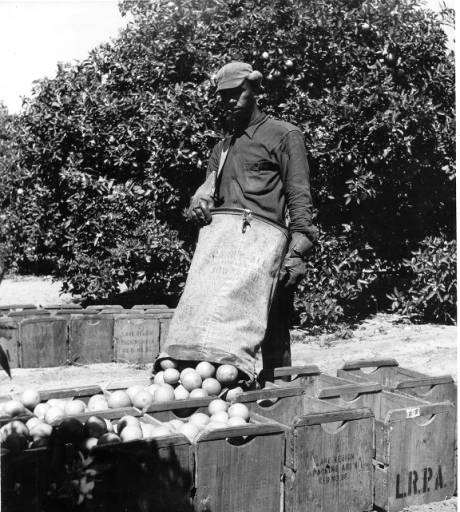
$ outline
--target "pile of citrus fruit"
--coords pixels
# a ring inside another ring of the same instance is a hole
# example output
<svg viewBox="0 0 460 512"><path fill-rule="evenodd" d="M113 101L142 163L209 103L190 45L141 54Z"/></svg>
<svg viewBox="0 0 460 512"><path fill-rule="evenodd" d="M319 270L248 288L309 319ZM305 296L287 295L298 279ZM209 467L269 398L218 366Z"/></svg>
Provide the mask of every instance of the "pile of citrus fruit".
<svg viewBox="0 0 460 512"><path fill-rule="evenodd" d="M168 422L160 423L148 417L138 417L127 415L118 420L111 420L95 415L89 417L86 421L71 417L63 418L51 425L40 418L33 416L26 421L16 420L11 421L0 428L0 438L1 446L13 452L18 452L26 449L48 446L52 435L60 443L70 443L81 449L89 451L96 446L144 439L155 438L177 434L182 434L192 441L196 439L201 432L247 425L250 419L250 413L246 405L239 403L231 404L218 398L210 402L205 412L195 412L186 420L174 419Z"/></svg>

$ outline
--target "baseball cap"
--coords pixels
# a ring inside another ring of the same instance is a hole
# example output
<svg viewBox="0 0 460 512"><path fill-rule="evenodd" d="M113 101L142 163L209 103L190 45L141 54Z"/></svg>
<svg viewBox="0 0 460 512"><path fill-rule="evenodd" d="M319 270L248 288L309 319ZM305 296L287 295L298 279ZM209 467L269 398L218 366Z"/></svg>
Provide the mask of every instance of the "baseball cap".
<svg viewBox="0 0 460 512"><path fill-rule="evenodd" d="M235 88L241 85L246 78L253 72L253 67L249 64L241 62L232 62L225 65L219 70L215 76L215 81L217 85L217 91Z"/></svg>

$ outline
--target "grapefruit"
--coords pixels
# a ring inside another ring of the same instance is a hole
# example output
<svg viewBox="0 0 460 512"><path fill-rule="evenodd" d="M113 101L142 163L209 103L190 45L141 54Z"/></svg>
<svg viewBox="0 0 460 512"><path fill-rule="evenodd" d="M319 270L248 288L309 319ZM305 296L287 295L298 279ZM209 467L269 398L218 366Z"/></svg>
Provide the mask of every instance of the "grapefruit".
<svg viewBox="0 0 460 512"><path fill-rule="evenodd" d="M243 389L240 387L236 387L234 388L229 390L226 395L226 400L229 402L235 400L240 393L243 393Z"/></svg>
<svg viewBox="0 0 460 512"><path fill-rule="evenodd" d="M104 410L109 408L107 400L105 396L101 394L96 394L98 395L94 395L89 399L87 407L91 411L100 410Z"/></svg>
<svg viewBox="0 0 460 512"><path fill-rule="evenodd" d="M45 413L44 419L47 424L51 425L55 424L58 422L64 419L65 415L64 411L60 408L51 406Z"/></svg>
<svg viewBox="0 0 460 512"><path fill-rule="evenodd" d="M69 401L65 404L64 411L66 415L76 415L85 412L86 406L86 405L83 401L79 400L72 400L70 401Z"/></svg>
<svg viewBox="0 0 460 512"><path fill-rule="evenodd" d="M26 408L27 408L32 411L40 402L40 396L39 392L33 389L27 389L23 391L23 392L20 396L20 400Z"/></svg>
<svg viewBox="0 0 460 512"><path fill-rule="evenodd" d="M3 410L5 415L13 417L21 415L26 413L26 410L24 406L21 401L15 400L10 400L3 404Z"/></svg>
<svg viewBox="0 0 460 512"><path fill-rule="evenodd" d="M180 374L178 370L174 368L169 368L165 370L164 369L163 379L165 383L172 385L174 385L178 383L180 379Z"/></svg>
<svg viewBox="0 0 460 512"><path fill-rule="evenodd" d="M120 435L124 428L129 427L131 427L140 428L138 419L132 416L128 415L124 416L118 421L117 426L117 433Z"/></svg>
<svg viewBox="0 0 460 512"><path fill-rule="evenodd" d="M188 422L183 424L179 432L185 436L192 441L199 435L200 431L201 430L199 426L193 423Z"/></svg>
<svg viewBox="0 0 460 512"><path fill-rule="evenodd" d="M193 390L201 387L202 383L202 379L200 375L194 370L186 372L183 376L181 374L181 383L184 388L188 391L192 391Z"/></svg>
<svg viewBox="0 0 460 512"><path fill-rule="evenodd" d="M198 426L199 427L203 427L209 423L210 422L210 418L207 414L198 412L193 414L190 417L189 422L194 424Z"/></svg>
<svg viewBox="0 0 460 512"><path fill-rule="evenodd" d="M174 419L169 421L169 425L170 425L172 431L180 431L180 427L181 428L183 423L181 420L177 419Z"/></svg>
<svg viewBox="0 0 460 512"><path fill-rule="evenodd" d="M247 423L243 418L238 416L233 416L235 417L230 417L227 423L229 427L233 427L247 425Z"/></svg>
<svg viewBox="0 0 460 512"><path fill-rule="evenodd" d="M120 437L116 434L112 432L103 435L99 438L98 442L98 446L100 445L113 444L118 443L121 441Z"/></svg>
<svg viewBox="0 0 460 512"><path fill-rule="evenodd" d="M138 385L135 385L128 387L126 391L131 401L133 401L134 398L139 392L144 390L144 386Z"/></svg>
<svg viewBox="0 0 460 512"><path fill-rule="evenodd" d="M203 381L202 385L202 389L206 390L207 391L209 395L218 395L221 391L222 387L218 380L214 378L210 377L208 377Z"/></svg>
<svg viewBox="0 0 460 512"><path fill-rule="evenodd" d="M227 411L229 404L223 400L221 399L215 399L209 403L208 408L209 413L212 415L220 411Z"/></svg>
<svg viewBox="0 0 460 512"><path fill-rule="evenodd" d="M86 439L85 439L83 443L83 448L87 450L87 451L91 451L94 447L98 445L99 439L99 438L94 437L90 437Z"/></svg>
<svg viewBox="0 0 460 512"><path fill-rule="evenodd" d="M163 359L160 363L160 366L162 370L166 370L172 368L178 369L178 364L175 360L168 358L167 359Z"/></svg>
<svg viewBox="0 0 460 512"><path fill-rule="evenodd" d="M179 385L174 391L175 399L177 400L188 399L190 395L190 393L181 385Z"/></svg>
<svg viewBox="0 0 460 512"><path fill-rule="evenodd" d="M175 397L174 388L168 384L163 384L155 391L154 400L157 402L166 402L175 400Z"/></svg>
<svg viewBox="0 0 460 512"><path fill-rule="evenodd" d="M149 407L153 402L154 398L150 392L147 390L143 389L137 393L133 398L132 400L133 406L142 409Z"/></svg>
<svg viewBox="0 0 460 512"><path fill-rule="evenodd" d="M195 389L193 389L190 393L190 398L204 398L209 396L208 392L205 389L199 388Z"/></svg>
<svg viewBox="0 0 460 512"><path fill-rule="evenodd" d="M171 432L169 428L165 425L163 425L155 427L152 438L153 437L160 437L167 436L171 435Z"/></svg>
<svg viewBox="0 0 460 512"><path fill-rule="evenodd" d="M210 422L219 423L224 423L226 424L229 418L229 416L227 412L225 411L218 411L211 416L210 421Z"/></svg>
<svg viewBox="0 0 460 512"><path fill-rule="evenodd" d="M35 407L33 412L35 416L39 417L38 418L43 420L45 417L46 411L51 407L49 404L45 403L40 403Z"/></svg>
<svg viewBox="0 0 460 512"><path fill-rule="evenodd" d="M248 407L244 404L240 403L235 403L230 406L228 410L228 414L230 418L233 417L239 417L246 421L246 423L249 419L250 415Z"/></svg>
<svg viewBox="0 0 460 512"><path fill-rule="evenodd" d="M216 375L217 380L223 385L227 386L232 384L237 381L238 375L238 371L236 367L232 365L227 364L223 364L217 368Z"/></svg>
<svg viewBox="0 0 460 512"><path fill-rule="evenodd" d="M203 380L214 376L215 372L216 371L214 366L210 363L206 361L202 361L196 366L196 370Z"/></svg>
<svg viewBox="0 0 460 512"><path fill-rule="evenodd" d="M126 391L120 390L116 390L109 396L107 401L109 408L118 408L127 407L131 406L131 401Z"/></svg>
<svg viewBox="0 0 460 512"><path fill-rule="evenodd" d="M105 419L97 416L90 416L86 422L85 427L85 433L86 437L91 438L99 438L103 435L108 431L107 425Z"/></svg>
<svg viewBox="0 0 460 512"><path fill-rule="evenodd" d="M158 384L164 384L164 371L159 371L161 372L156 373L153 380L153 383Z"/></svg>
<svg viewBox="0 0 460 512"><path fill-rule="evenodd" d="M121 432L120 437L123 442L126 442L141 439L143 438L142 431L142 429L138 426L126 426Z"/></svg>

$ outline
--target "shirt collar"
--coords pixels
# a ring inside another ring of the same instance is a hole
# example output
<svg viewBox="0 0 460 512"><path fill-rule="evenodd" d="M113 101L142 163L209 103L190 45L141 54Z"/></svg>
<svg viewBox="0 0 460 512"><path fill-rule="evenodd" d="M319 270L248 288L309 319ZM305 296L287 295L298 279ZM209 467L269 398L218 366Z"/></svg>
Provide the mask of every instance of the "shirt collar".
<svg viewBox="0 0 460 512"><path fill-rule="evenodd" d="M244 131L247 135L248 137L252 139L255 133L259 126L265 122L268 118L268 115L262 112L260 112L260 113L253 121Z"/></svg>

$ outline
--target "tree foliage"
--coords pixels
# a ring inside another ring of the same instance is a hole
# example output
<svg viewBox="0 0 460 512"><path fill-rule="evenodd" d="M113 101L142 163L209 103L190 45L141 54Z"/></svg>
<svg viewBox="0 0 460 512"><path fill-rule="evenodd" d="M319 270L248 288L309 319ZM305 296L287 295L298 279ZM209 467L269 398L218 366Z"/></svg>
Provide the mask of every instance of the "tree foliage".
<svg viewBox="0 0 460 512"><path fill-rule="evenodd" d="M191 0L159 1L122 0L119 8L133 19L116 39L93 50L85 60L75 65L60 65L55 78L39 80L20 120L20 165L24 168L22 214L33 220L23 241L24 254L51 256L56 264L56 275L64 279L69 289L89 298L108 297L122 285L177 297L196 235L184 221L183 210L194 190L203 179L210 150L218 138L218 107L209 78L220 66L232 60L245 60L264 74L264 88L258 101L266 112L299 125L304 132L312 169L312 185L318 211L316 220L324 232L324 242L312 260L312 272L305 283L322 283L303 287L297 302L306 311L325 298L338 306L335 316L352 315L372 295L377 302L386 297L385 269L395 269L426 236L442 233L450 240L455 233L454 152L454 67L440 20L413 0L339 0L333 1ZM329 280L318 275L318 268L333 274ZM354 270L345 278L341 269L351 265ZM342 294L346 282L352 290ZM307 324L314 317L304 314Z"/></svg>

